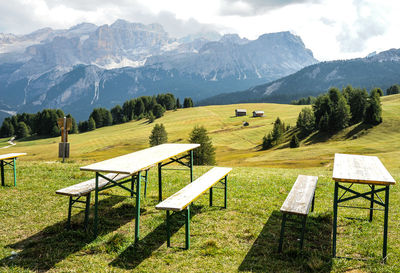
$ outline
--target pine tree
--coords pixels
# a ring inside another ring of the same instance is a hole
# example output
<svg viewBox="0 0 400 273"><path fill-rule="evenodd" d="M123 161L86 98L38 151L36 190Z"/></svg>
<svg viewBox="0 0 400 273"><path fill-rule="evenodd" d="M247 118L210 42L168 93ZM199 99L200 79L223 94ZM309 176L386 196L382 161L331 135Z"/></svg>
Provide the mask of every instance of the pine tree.
<svg viewBox="0 0 400 273"><path fill-rule="evenodd" d="M368 103L368 107L366 109L364 121L365 123L373 125L377 125L382 122L382 110L380 101L380 97L377 91L373 90L370 95Z"/></svg>
<svg viewBox="0 0 400 273"><path fill-rule="evenodd" d="M215 163L215 149L212 144L212 142L210 138L207 134L207 130L202 126L195 126L191 133L190 134L189 142L191 143L195 143L200 144L200 145L201 146L194 150L193 157L194 155L194 165L214 165Z"/></svg>
<svg viewBox="0 0 400 273"><path fill-rule="evenodd" d="M273 146L273 141L271 131L269 134L263 137L262 148L262 150L266 150L272 148Z"/></svg>
<svg viewBox="0 0 400 273"><path fill-rule="evenodd" d="M162 144L168 142L167 133L163 124L155 124L155 125L152 130L151 134L149 137L149 142L150 146L154 146Z"/></svg>
<svg viewBox="0 0 400 273"><path fill-rule="evenodd" d="M290 142L290 148L296 148L300 146L299 140L297 136L297 134L294 134L292 137L291 141Z"/></svg>
<svg viewBox="0 0 400 273"><path fill-rule="evenodd" d="M96 129L96 123L95 121L91 116L88 121L88 131L92 131Z"/></svg>
<svg viewBox="0 0 400 273"><path fill-rule="evenodd" d="M24 138L29 136L29 130L26 124L25 123L25 122L20 121L22 122L19 122L17 127L16 134L16 138L19 139Z"/></svg>
<svg viewBox="0 0 400 273"><path fill-rule="evenodd" d="M159 104L155 104L157 105L154 105L153 109L153 113L156 118L158 118L162 117L165 111L165 109Z"/></svg>
<svg viewBox="0 0 400 273"><path fill-rule="evenodd" d="M315 130L315 117L313 111L308 107L304 108L303 108L299 114L296 124L297 128L299 128L301 136L303 137L307 136Z"/></svg>

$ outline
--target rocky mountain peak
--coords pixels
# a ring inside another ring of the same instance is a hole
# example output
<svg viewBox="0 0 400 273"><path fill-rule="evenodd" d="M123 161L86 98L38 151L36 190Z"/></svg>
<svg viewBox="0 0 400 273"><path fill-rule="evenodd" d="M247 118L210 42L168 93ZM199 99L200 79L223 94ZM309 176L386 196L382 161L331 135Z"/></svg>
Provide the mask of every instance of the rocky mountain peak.
<svg viewBox="0 0 400 273"><path fill-rule="evenodd" d="M240 44L239 45L248 43L249 41L248 39L244 38L243 39L237 34L225 34L219 41L219 42L224 43Z"/></svg>

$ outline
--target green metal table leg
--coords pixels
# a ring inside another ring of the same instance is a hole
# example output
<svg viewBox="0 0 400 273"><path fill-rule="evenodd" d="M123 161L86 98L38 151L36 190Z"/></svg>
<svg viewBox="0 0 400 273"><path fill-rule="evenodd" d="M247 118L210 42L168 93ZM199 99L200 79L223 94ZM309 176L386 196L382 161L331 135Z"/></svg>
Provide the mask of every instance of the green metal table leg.
<svg viewBox="0 0 400 273"><path fill-rule="evenodd" d="M190 247L190 204L187 208L186 213L186 226L185 224L186 232L186 249L189 249Z"/></svg>
<svg viewBox="0 0 400 273"><path fill-rule="evenodd" d="M4 161L2 160L0 161L1 175L1 182L2 186L5 186L5 182L4 171Z"/></svg>
<svg viewBox="0 0 400 273"><path fill-rule="evenodd" d="M167 247L170 247L170 214L169 210L166 210L166 217L167 233Z"/></svg>
<svg viewBox="0 0 400 273"><path fill-rule="evenodd" d="M213 202L213 189L212 186L209 190L209 202L210 208L212 206Z"/></svg>
<svg viewBox="0 0 400 273"><path fill-rule="evenodd" d="M158 176L159 192L159 202L163 201L162 200L162 172L161 167L162 169L162 163L158 163Z"/></svg>
<svg viewBox="0 0 400 273"><path fill-rule="evenodd" d="M193 150L191 150L190 153L190 163L189 161L190 169L190 180L192 183L193 179Z"/></svg>
<svg viewBox="0 0 400 273"><path fill-rule="evenodd" d="M89 192L86 196L85 213L84 225L86 230L88 229L89 215L90 211L90 207L91 193Z"/></svg>
<svg viewBox="0 0 400 273"><path fill-rule="evenodd" d="M225 179L224 183L225 181L224 196L224 207L226 210L227 206L227 186L228 188L227 181L227 176L225 176L224 181Z"/></svg>
<svg viewBox="0 0 400 273"><path fill-rule="evenodd" d="M333 201L333 228L332 247L332 256L335 257L336 257L336 245L337 227L337 222L338 206L337 201L338 203L338 182L335 182L334 196Z"/></svg>
<svg viewBox="0 0 400 273"><path fill-rule="evenodd" d="M372 189L371 199L370 206L370 210L369 221L372 222L373 218L373 212L374 202L374 198L375 192L374 194L375 189L375 185L372 185L371 189Z"/></svg>
<svg viewBox="0 0 400 273"><path fill-rule="evenodd" d="M385 203L384 222L383 249L383 260L386 264L387 256L387 240L388 226L388 222L389 204L389 186L386 186L385 193Z"/></svg>
<svg viewBox="0 0 400 273"><path fill-rule="evenodd" d="M287 215L284 213L282 217L281 229L279 243L278 252L282 252L282 248L284 235L284 232L286 220Z"/></svg>
<svg viewBox="0 0 400 273"><path fill-rule="evenodd" d="M300 243L300 248L302 251L304 242L304 237L306 226L307 215L305 215L302 222L302 229Z"/></svg>
<svg viewBox="0 0 400 273"><path fill-rule="evenodd" d="M16 158L13 158L13 164L14 178L14 186L16 186Z"/></svg>
<svg viewBox="0 0 400 273"><path fill-rule="evenodd" d="M100 173L96 172L95 185L95 198L94 215L94 235L95 239L97 237L98 219L98 193L99 187L98 189L99 179L99 174Z"/></svg>
<svg viewBox="0 0 400 273"><path fill-rule="evenodd" d="M72 209L72 205L73 197L71 196L70 195L69 200L68 216L67 221L67 229L70 229L71 225L71 217L72 211L71 213Z"/></svg>
<svg viewBox="0 0 400 273"><path fill-rule="evenodd" d="M136 244L139 240L140 220L140 201L141 183L141 174L139 171L137 177L136 197L136 210L135 229L135 242Z"/></svg>

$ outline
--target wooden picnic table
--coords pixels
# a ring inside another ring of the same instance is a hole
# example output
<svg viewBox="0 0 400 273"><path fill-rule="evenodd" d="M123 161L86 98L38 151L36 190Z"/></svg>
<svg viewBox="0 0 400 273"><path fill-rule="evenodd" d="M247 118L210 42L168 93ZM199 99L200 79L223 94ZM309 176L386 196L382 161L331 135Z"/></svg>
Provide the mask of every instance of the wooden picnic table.
<svg viewBox="0 0 400 273"><path fill-rule="evenodd" d="M374 206L376 204L384 207L384 221L383 244L383 260L386 261L387 255L388 211L389 213L389 193L390 185L395 185L396 182L381 162L377 156L367 156L343 154L335 153L333 175L332 177L335 182L333 210L334 210L333 233L333 246L332 244L333 257L336 257L337 218L338 212L338 207L361 208L361 207L338 205L341 203L359 198L363 198L370 201L370 206L363 209L369 209L370 213L369 217L369 221L372 221L373 217ZM354 183L361 184L369 185L369 191L361 193L351 188ZM378 193L385 191L385 196L384 201L379 197ZM339 199L339 189L345 190ZM343 185L343 183L351 183L350 186ZM351 196L345 195L348 193L352 194Z"/></svg>
<svg viewBox="0 0 400 273"><path fill-rule="evenodd" d="M0 155L0 160L1 178L1 182L2 186L5 186L5 180L4 171L4 167L7 165L11 166L13 168L14 176L14 186L16 186L16 159L21 156L25 156L27 154L25 153L8 153L10 154L6 154Z"/></svg>
<svg viewBox="0 0 400 273"><path fill-rule="evenodd" d="M97 236L98 216L98 181L100 177L105 179L131 193L131 196L136 195L136 200L135 236L135 242L139 241L140 209L140 194L141 172L157 164L158 168L159 198L160 202L162 199L162 167L175 162L190 168L190 181L193 181L193 150L201 145L199 144L162 144L157 146L156 146L121 156L99 162L86 166L80 168L80 170L87 171L92 171L96 173L95 204L94 227L94 235ZM111 179L103 174L101 173L129 174L132 178L132 187L130 189ZM136 178L136 190L134 190L134 181ZM181 160L188 158L188 163Z"/></svg>

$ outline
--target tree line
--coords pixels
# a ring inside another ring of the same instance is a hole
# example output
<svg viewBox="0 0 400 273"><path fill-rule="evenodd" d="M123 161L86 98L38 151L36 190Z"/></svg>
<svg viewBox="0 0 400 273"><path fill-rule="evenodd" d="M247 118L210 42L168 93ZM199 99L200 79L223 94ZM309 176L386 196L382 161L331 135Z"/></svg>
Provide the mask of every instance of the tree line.
<svg viewBox="0 0 400 273"><path fill-rule="evenodd" d="M35 114L30 114L26 113L18 114L5 118L0 129L0 137L9 137L14 136L18 139L27 137L32 135L45 136L51 136L53 137L58 136L61 134L60 130L57 125L57 118L63 118L65 115L63 111L59 109L45 109ZM69 133L77 133L78 131L77 125L75 120L69 113L67 117L72 119L72 127Z"/></svg>
<svg viewBox="0 0 400 273"><path fill-rule="evenodd" d="M334 87L330 88L328 92L317 97L312 104L312 108L308 107L302 109L297 118L296 127L285 126L284 122L277 118L274 123L272 131L265 135L262 140L262 149L266 150L283 142L287 139L284 136L287 131L291 138L289 145L292 148L299 147L299 138L304 138L316 131L322 132L333 133L341 130L347 127L360 123L368 124L374 126L382 123L382 110L380 101L380 97L384 94L380 88L374 88L368 93L366 89L354 88L350 85L340 90Z"/></svg>
<svg viewBox="0 0 400 273"><path fill-rule="evenodd" d="M110 111L105 108L94 108L87 121L82 121L77 124L74 118L69 114L65 117L72 118L72 129L68 132L73 133L91 131L101 127L124 123L136 119L146 118L151 122L163 116L165 111L181 108L187 108L195 106L191 98L185 98L183 104L181 104L179 98L175 98L172 93L167 93L154 96L144 96L129 100L124 103L122 107L119 105L114 106ZM57 125L57 119L65 116L64 112L59 109L45 109L35 114L24 113L5 118L0 129L0 137L9 137L14 136L18 139L24 138L32 135L41 136L47 136L52 137L59 136L61 132Z"/></svg>
<svg viewBox="0 0 400 273"><path fill-rule="evenodd" d="M151 124L154 120L163 116L166 110L172 110L180 108L188 108L194 106L192 98L185 98L183 105L180 102L179 98L175 98L173 94L169 93L165 94L159 94L156 96L143 96L133 99L125 101L122 106L118 105L114 106L110 111L105 108L95 108L89 116L88 120L79 122L78 126L79 132L91 131L101 127L124 123L136 119L147 118Z"/></svg>

